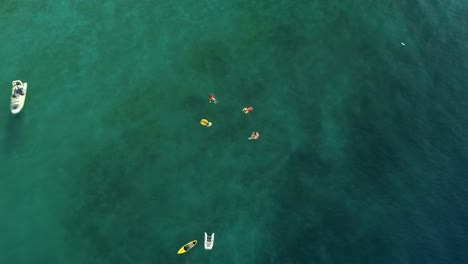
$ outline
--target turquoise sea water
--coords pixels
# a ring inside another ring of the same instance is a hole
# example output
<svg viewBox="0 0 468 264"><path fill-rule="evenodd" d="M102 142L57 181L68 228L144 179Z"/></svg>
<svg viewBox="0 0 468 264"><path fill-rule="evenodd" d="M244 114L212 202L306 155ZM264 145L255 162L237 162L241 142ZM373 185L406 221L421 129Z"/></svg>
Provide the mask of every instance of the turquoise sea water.
<svg viewBox="0 0 468 264"><path fill-rule="evenodd" d="M467 263L468 229L468 137L468 20L468 4L463 1L275 1L261 0L239 1L78 1L6 1L0 5L0 56L3 66L0 72L3 107L0 113L0 263L283 263ZM13 117L9 112L10 84L16 78L28 83L28 97L22 114ZM205 251L202 244L204 231L217 233L213 251ZM180 246L196 238L200 244L184 256L175 254ZM252 130L262 134L258 141L247 141ZM199 122L203 117L213 122L212 128L202 127ZM207 97L213 92L220 103L209 105ZM255 111L245 116L240 109L251 104Z"/></svg>

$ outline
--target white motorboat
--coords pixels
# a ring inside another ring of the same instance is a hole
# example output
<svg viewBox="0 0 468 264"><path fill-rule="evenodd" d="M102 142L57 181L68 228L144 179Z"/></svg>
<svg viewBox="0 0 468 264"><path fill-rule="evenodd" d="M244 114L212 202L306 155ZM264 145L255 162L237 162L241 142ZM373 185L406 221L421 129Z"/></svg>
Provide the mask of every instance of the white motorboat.
<svg viewBox="0 0 468 264"><path fill-rule="evenodd" d="M23 108L25 102L27 91L27 83L23 83L19 80L16 80L12 82L12 88L10 108L12 114L16 114L20 113Z"/></svg>
<svg viewBox="0 0 468 264"><path fill-rule="evenodd" d="M205 250L211 250L213 247L214 243L215 233L212 233L211 237L210 235L209 237L205 231L204 235L205 234L204 244Z"/></svg>

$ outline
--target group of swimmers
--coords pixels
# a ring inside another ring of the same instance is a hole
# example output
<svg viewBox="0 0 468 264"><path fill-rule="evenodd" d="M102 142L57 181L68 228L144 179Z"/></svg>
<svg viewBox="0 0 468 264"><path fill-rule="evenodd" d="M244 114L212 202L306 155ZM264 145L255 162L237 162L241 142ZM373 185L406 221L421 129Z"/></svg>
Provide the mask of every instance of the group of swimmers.
<svg viewBox="0 0 468 264"><path fill-rule="evenodd" d="M255 140L259 138L260 136L260 134L256 131L254 131L248 139L249 140ZM202 119L200 122L200 124L207 127L211 127L212 125L213 124L206 119ZM241 110L246 114L247 114L253 111L253 107L251 106L247 106L249 107L245 107ZM217 102L216 98L215 98L214 94L210 94L208 98L209 99L209 103L213 103L216 104Z"/></svg>

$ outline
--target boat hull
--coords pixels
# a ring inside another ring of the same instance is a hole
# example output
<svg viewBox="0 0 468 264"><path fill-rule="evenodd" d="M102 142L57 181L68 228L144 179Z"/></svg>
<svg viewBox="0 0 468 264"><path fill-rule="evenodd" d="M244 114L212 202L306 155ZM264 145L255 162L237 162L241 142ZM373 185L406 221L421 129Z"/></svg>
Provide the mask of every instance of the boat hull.
<svg viewBox="0 0 468 264"><path fill-rule="evenodd" d="M10 99L11 99L10 106L10 110L12 114L19 114L22 110L23 109L27 93L27 83L22 83L21 81L17 80L12 82L12 91ZM20 95L19 97L13 97L15 90L16 82L20 82L21 83L23 87L24 95Z"/></svg>
<svg viewBox="0 0 468 264"><path fill-rule="evenodd" d="M205 231L205 237L204 244L205 250L211 250L213 247L214 243L214 239L215 233L211 233L213 234L209 236L208 235Z"/></svg>

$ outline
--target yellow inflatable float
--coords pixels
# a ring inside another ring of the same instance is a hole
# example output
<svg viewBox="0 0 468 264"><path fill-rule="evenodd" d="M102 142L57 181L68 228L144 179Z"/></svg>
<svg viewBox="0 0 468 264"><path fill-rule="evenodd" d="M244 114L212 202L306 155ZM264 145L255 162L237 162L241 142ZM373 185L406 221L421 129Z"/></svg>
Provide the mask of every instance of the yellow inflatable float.
<svg viewBox="0 0 468 264"><path fill-rule="evenodd" d="M207 127L211 127L212 125L213 124L206 119L202 119L200 122L200 124Z"/></svg>

